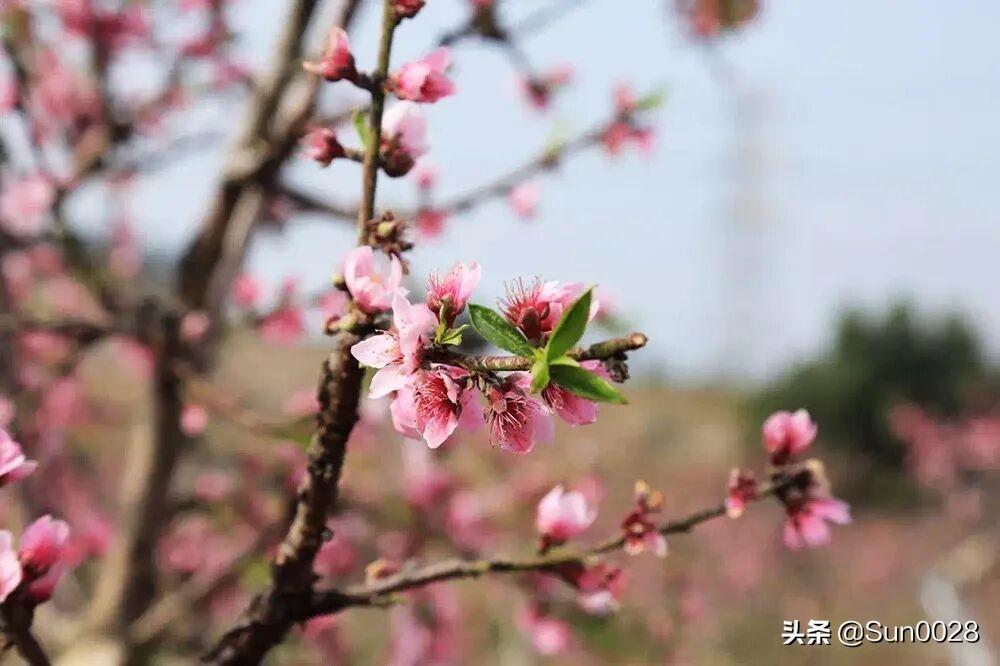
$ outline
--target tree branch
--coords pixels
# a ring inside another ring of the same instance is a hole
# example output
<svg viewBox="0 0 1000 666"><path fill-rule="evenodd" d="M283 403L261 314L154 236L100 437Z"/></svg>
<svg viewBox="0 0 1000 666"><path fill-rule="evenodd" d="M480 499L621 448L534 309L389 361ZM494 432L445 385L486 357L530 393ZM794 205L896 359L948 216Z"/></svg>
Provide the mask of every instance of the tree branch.
<svg viewBox="0 0 1000 666"><path fill-rule="evenodd" d="M226 633L205 659L220 664L255 664L260 662L270 649L282 641L311 597L315 576L312 562L328 535L326 523L330 507L335 504L349 436L357 420L363 370L350 352L351 347L362 339L359 331L341 331L337 337L334 349L325 363L318 393L320 408L317 431L310 442L308 474L299 490L295 515L275 559L270 587L253 600L236 627ZM397 23L390 0L383 0L382 27L376 68L371 76L375 84L371 92L370 123L373 138L366 152L363 169L361 206L357 219L358 241L362 245L368 242L368 223L374 216L385 93L383 83L388 76L393 36Z"/></svg>
<svg viewBox="0 0 1000 666"><path fill-rule="evenodd" d="M474 372L492 372L525 371L530 370L535 360L529 357L507 355L491 356L467 355L445 349L430 352L426 358L430 362L437 362L464 368ZM579 361L594 360L604 360L615 357L626 352L640 349L648 343L648 337L641 333L633 333L627 336L610 339L584 348L578 348L567 352L569 356Z"/></svg>
<svg viewBox="0 0 1000 666"><path fill-rule="evenodd" d="M562 565L585 562L593 557L621 550L625 544L625 536L613 536L590 548L579 550L556 548L548 554L519 559L502 557L478 560L450 560L403 572L363 585L355 586L342 591L334 589L316 593L305 615L297 619L303 621L321 615L338 613L348 608L362 606L382 606L391 601L390 595L423 587L436 582L483 577L488 574L505 574L555 570ZM689 532L702 523L727 515L724 503L663 524L657 529L663 536ZM793 475L762 487L752 501L758 501L779 494L800 480Z"/></svg>
<svg viewBox="0 0 1000 666"><path fill-rule="evenodd" d="M9 645L13 645L21 657L32 666L47 666L51 663L43 648L31 631L31 626L33 619L33 609L24 605L20 596L16 593L0 605L0 617L3 621L2 632Z"/></svg>

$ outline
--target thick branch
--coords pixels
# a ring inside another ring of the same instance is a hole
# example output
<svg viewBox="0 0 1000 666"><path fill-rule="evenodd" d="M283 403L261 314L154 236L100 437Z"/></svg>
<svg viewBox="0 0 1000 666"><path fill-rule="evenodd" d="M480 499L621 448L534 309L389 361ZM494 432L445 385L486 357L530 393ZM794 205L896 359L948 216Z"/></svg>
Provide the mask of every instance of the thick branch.
<svg viewBox="0 0 1000 666"><path fill-rule="evenodd" d="M531 369L535 359L519 356L480 356L463 354L446 350L432 352L426 359L431 362L437 362L464 368L474 372L492 372L527 371ZM578 361L595 360L604 360L615 357L623 353L639 349L647 345L648 337L641 333L633 333L627 336L610 339L587 347L572 350L567 354Z"/></svg>
<svg viewBox="0 0 1000 666"><path fill-rule="evenodd" d="M338 335L335 348L324 365L318 396L320 407L317 431L310 442L308 475L299 490L295 515L272 566L272 582L268 589L255 598L237 625L224 636L205 659L219 664L255 664L260 662L271 648L280 643L309 603L315 578L313 564L316 554L328 536L326 524L330 507L335 504L349 436L357 420L363 371L349 351L361 338L359 333L343 331ZM362 203L357 222L359 244L366 244L368 239L368 222L374 215L385 92L382 85L388 74L393 34L397 24L390 0L384 0L382 28L377 64L372 76L374 83L370 116L373 139L365 156L362 183Z"/></svg>
<svg viewBox="0 0 1000 666"><path fill-rule="evenodd" d="M614 536L590 548L581 550L555 549L548 554L519 559L501 557L479 560L450 560L407 571L367 584L342 590L329 590L315 594L307 614L299 619L304 621L312 617L340 612L349 607L384 605L391 600L390 595L423 587L436 582L480 577L490 574L504 574L554 570L563 565L584 562L591 558L622 549L625 544L625 536ZM664 535L687 533L702 523L727 515L724 503L682 518L662 524L658 531ZM757 501L777 494L796 483L796 477L790 477L761 488L753 501Z"/></svg>

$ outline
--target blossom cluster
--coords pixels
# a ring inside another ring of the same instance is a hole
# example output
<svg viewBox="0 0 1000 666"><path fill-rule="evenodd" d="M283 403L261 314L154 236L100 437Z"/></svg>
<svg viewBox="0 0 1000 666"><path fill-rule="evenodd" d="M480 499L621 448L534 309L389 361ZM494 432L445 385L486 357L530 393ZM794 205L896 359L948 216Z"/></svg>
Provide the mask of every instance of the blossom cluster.
<svg viewBox="0 0 1000 666"><path fill-rule="evenodd" d="M364 246L349 253L343 272L346 287L358 308L369 316L391 308L392 326L354 345L352 355L364 365L376 369L368 392L371 399L392 395L391 413L394 426L405 436L424 440L432 449L441 446L460 426L471 430L487 423L491 444L516 453L529 453L537 442L552 438L554 414L575 427L592 423L597 419L597 400L581 396L576 384L549 380L539 387L537 375L518 370L500 378L499 374L469 371L458 359L451 365L441 353L460 343L464 326L455 327L456 320L465 310L482 273L478 263L458 263L443 275L433 274L428 281L424 302L412 303L400 283L401 270L398 258L390 257L388 270L378 270L372 248ZM555 328L573 305L586 296L587 304L583 325L595 316L600 305L580 283L536 282L512 284L502 307L503 317L490 310L485 322L472 319L478 333L501 336L497 344L527 357L542 351ZM608 375L599 361L565 361L576 371L604 384ZM485 405L477 403L476 393L484 397Z"/></svg>
<svg viewBox="0 0 1000 666"><path fill-rule="evenodd" d="M830 485L821 462L814 459L799 462L798 457L806 451L816 438L819 429L806 410L800 409L795 412L779 411L771 415L762 426L764 447L768 453L772 483L788 483L776 494L785 507L784 543L791 549L798 549L804 546L822 546L830 541L830 529L828 523L846 524L852 521L848 504L831 496ZM734 469L731 474L725 504L727 514L734 519L741 515L747 502L757 497L758 487L755 475L751 472Z"/></svg>

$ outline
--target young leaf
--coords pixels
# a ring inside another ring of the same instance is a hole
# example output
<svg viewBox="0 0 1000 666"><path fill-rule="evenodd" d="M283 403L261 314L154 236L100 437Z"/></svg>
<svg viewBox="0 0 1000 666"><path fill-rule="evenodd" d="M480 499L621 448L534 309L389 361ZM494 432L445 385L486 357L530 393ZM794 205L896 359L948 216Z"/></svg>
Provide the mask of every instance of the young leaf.
<svg viewBox="0 0 1000 666"><path fill-rule="evenodd" d="M469 312L472 325L479 334L485 339L501 349L520 356L533 356L534 350L518 329L511 324L500 314L486 307L474 304L469 304Z"/></svg>
<svg viewBox="0 0 1000 666"><path fill-rule="evenodd" d="M569 391L584 398L600 402L607 402L625 404L626 400L617 389L601 377L582 368L563 365L554 365L549 368L552 381Z"/></svg>
<svg viewBox="0 0 1000 666"><path fill-rule="evenodd" d="M437 337L436 342L443 345L460 345L462 341L462 334L464 330L468 328L468 324L464 324L459 327L445 330Z"/></svg>
<svg viewBox="0 0 1000 666"><path fill-rule="evenodd" d="M544 389L549 384L550 378L550 369L546 360L542 357L534 363L531 369L532 380L530 389L532 393L538 393Z"/></svg>
<svg viewBox="0 0 1000 666"><path fill-rule="evenodd" d="M636 101L636 108L640 111L651 111L661 106L664 102L666 98L666 93L661 89L657 89L645 95Z"/></svg>
<svg viewBox="0 0 1000 666"><path fill-rule="evenodd" d="M548 359L555 359L563 356L582 338L588 322L592 296L592 288L589 289L566 310L550 335L546 348Z"/></svg>
<svg viewBox="0 0 1000 666"><path fill-rule="evenodd" d="M366 150L370 150L372 141L370 129L368 125L367 115L360 109L355 109L352 115L352 121L361 142Z"/></svg>
<svg viewBox="0 0 1000 666"><path fill-rule="evenodd" d="M548 362L550 366L562 365L563 366L580 367L580 363L574 359L568 356L562 356Z"/></svg>

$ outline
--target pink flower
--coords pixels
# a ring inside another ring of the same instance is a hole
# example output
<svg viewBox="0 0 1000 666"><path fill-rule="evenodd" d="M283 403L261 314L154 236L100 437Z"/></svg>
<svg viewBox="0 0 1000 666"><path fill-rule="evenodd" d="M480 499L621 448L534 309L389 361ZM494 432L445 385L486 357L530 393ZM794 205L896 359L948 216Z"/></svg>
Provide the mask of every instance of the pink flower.
<svg viewBox="0 0 1000 666"><path fill-rule="evenodd" d="M0 487L20 480L30 475L37 467L37 463L26 458L18 443L14 441L4 429L0 426Z"/></svg>
<svg viewBox="0 0 1000 666"><path fill-rule="evenodd" d="M595 423L597 417L597 403L572 393L554 383L550 383L542 392L541 396L548 408L573 427ZM600 361L593 360L581 362L581 367L605 378L610 377Z"/></svg>
<svg viewBox="0 0 1000 666"><path fill-rule="evenodd" d="M580 283L561 284L556 281L542 282L537 279L527 285L521 279L507 287L507 295L502 305L502 310L505 316L512 324L520 329L530 341L539 342L545 338L562 316L564 310L583 294L584 286ZM593 299L588 320L593 320L599 311L600 305L599 300Z"/></svg>
<svg viewBox="0 0 1000 666"><path fill-rule="evenodd" d="M338 140L335 131L331 128L313 128L305 137L303 141L307 156L323 166L327 166L335 159L345 157L345 150Z"/></svg>
<svg viewBox="0 0 1000 666"><path fill-rule="evenodd" d="M329 34L323 56L319 62L303 62L303 67L306 71L318 75L331 82L343 79L355 79L357 75L354 58L351 52L348 34L341 27L334 27Z"/></svg>
<svg viewBox="0 0 1000 666"><path fill-rule="evenodd" d="M258 330L262 340L270 344L285 346L292 346L300 341L305 332L304 314L301 308L296 305L289 303L280 306L273 311L260 323Z"/></svg>
<svg viewBox="0 0 1000 666"><path fill-rule="evenodd" d="M16 181L6 183L2 193L0 193L0 226L15 236L34 236L41 232L55 199L55 189L46 177L39 175L31 175Z"/></svg>
<svg viewBox="0 0 1000 666"><path fill-rule="evenodd" d="M395 13L400 19L411 18L417 14L422 9L425 4L425 0L392 0L392 6Z"/></svg>
<svg viewBox="0 0 1000 666"><path fill-rule="evenodd" d="M454 93L455 89L454 84L445 74L450 64L450 53L447 48L443 47L432 52L420 60L404 64L400 69L391 79L391 84L396 95L402 99L423 103L432 103Z"/></svg>
<svg viewBox="0 0 1000 666"><path fill-rule="evenodd" d="M403 296L396 294L393 301L393 328L355 344L351 350L352 355L364 365L378 369L371 382L369 398L378 398L400 389L410 381L410 377L419 367L421 350L427 345L437 324L437 318L423 305L412 305Z"/></svg>
<svg viewBox="0 0 1000 666"><path fill-rule="evenodd" d="M758 488L756 478L752 472L743 472L735 468L731 470L725 502L726 512L729 518L739 518L744 512L747 502L756 498Z"/></svg>
<svg viewBox="0 0 1000 666"><path fill-rule="evenodd" d="M426 136L426 120L416 103L406 101L394 105L386 112L383 121L383 134L380 148L383 170L391 177L400 177L406 175L413 167L416 160L428 151Z"/></svg>
<svg viewBox="0 0 1000 666"><path fill-rule="evenodd" d="M414 425L430 448L436 448L446 441L460 424L472 428L476 422L481 423L481 417L477 417L475 409L475 392L463 390L459 382L464 372L438 367L431 370L418 373L413 383Z"/></svg>
<svg viewBox="0 0 1000 666"><path fill-rule="evenodd" d="M183 340L189 343L196 343L202 340L211 326L211 322L207 314L203 311L198 310L185 314L181 321L180 331L180 335Z"/></svg>
<svg viewBox="0 0 1000 666"><path fill-rule="evenodd" d="M61 520L53 520L51 516L45 515L30 524L25 530L20 539L19 558L23 568L26 578L32 579L44 576L63 559L66 551L69 534L69 525Z"/></svg>
<svg viewBox="0 0 1000 666"><path fill-rule="evenodd" d="M395 295L406 295L406 290L401 287L402 275L402 266L398 258L394 255L390 257L389 272L387 276L380 275L376 268L374 252L370 246L362 246L350 251L344 265L344 278L348 289L359 308L367 313L372 314L389 309L392 305Z"/></svg>
<svg viewBox="0 0 1000 666"><path fill-rule="evenodd" d="M778 466L786 464L791 458L803 452L815 439L818 429L806 409L800 409L795 412L780 411L771 415L764 423L762 429L765 448L771 453L771 463Z"/></svg>
<svg viewBox="0 0 1000 666"><path fill-rule="evenodd" d="M238 307L248 310L255 308L262 296L263 288L259 280L247 273L243 273L234 280L232 292L234 302Z"/></svg>
<svg viewBox="0 0 1000 666"><path fill-rule="evenodd" d="M13 547L13 536L8 530L0 530L0 604L20 585L22 578L22 569L16 553Z"/></svg>
<svg viewBox="0 0 1000 666"><path fill-rule="evenodd" d="M481 275L480 267L477 262L472 262L467 266L462 263L457 263L442 278L435 272L429 277L426 302L429 309L434 313L442 316L443 320L449 327L453 324L456 317L464 310L472 293L480 281Z"/></svg>
<svg viewBox="0 0 1000 666"><path fill-rule="evenodd" d="M635 496L636 506L626 517L622 523L622 528L625 534L625 551L632 556L649 550L661 558L667 555L668 547L665 536L661 533L652 519L652 515L660 511L662 504L662 494L657 491L652 491L645 482L639 481L635 487Z"/></svg>
<svg viewBox="0 0 1000 666"><path fill-rule="evenodd" d="M541 194L541 190L539 184L535 181L530 181L512 188L508 196L508 200L511 207L516 214L523 219L529 219L534 217Z"/></svg>
<svg viewBox="0 0 1000 666"><path fill-rule="evenodd" d="M413 383L409 381L404 381L403 385L395 391L395 396L390 405L390 416L394 429L405 437L412 440L418 440L423 437L416 427L416 404Z"/></svg>
<svg viewBox="0 0 1000 666"><path fill-rule="evenodd" d="M560 484L548 492L539 503L537 509L535 526L545 545L558 545L580 534L592 524L596 517L596 509L589 506L583 494L577 491L566 492Z"/></svg>
<svg viewBox="0 0 1000 666"><path fill-rule="evenodd" d="M815 547L827 544L831 538L828 522L844 525L851 523L850 509L848 504L840 500L825 497L808 498L800 503L789 504L786 509L787 516L784 531L784 544L794 550L799 549L804 546Z"/></svg>
<svg viewBox="0 0 1000 666"><path fill-rule="evenodd" d="M533 606L526 609L519 614L518 623L522 630L530 637L533 648L542 656L554 656L565 652L570 646L572 642L572 633L568 624L561 620L542 615L539 608Z"/></svg>
<svg viewBox="0 0 1000 666"><path fill-rule="evenodd" d="M528 453L534 448L536 441L549 441L553 434L553 424L543 405L525 392L531 377L525 373L512 373L503 388L491 387L487 396L488 404L485 414L490 433L490 441L494 445L516 453Z"/></svg>
<svg viewBox="0 0 1000 666"><path fill-rule="evenodd" d="M189 437L195 437L201 435L207 427L208 421L208 414L206 410L203 406L196 404L189 404L183 408L180 419L180 428L183 433Z"/></svg>

